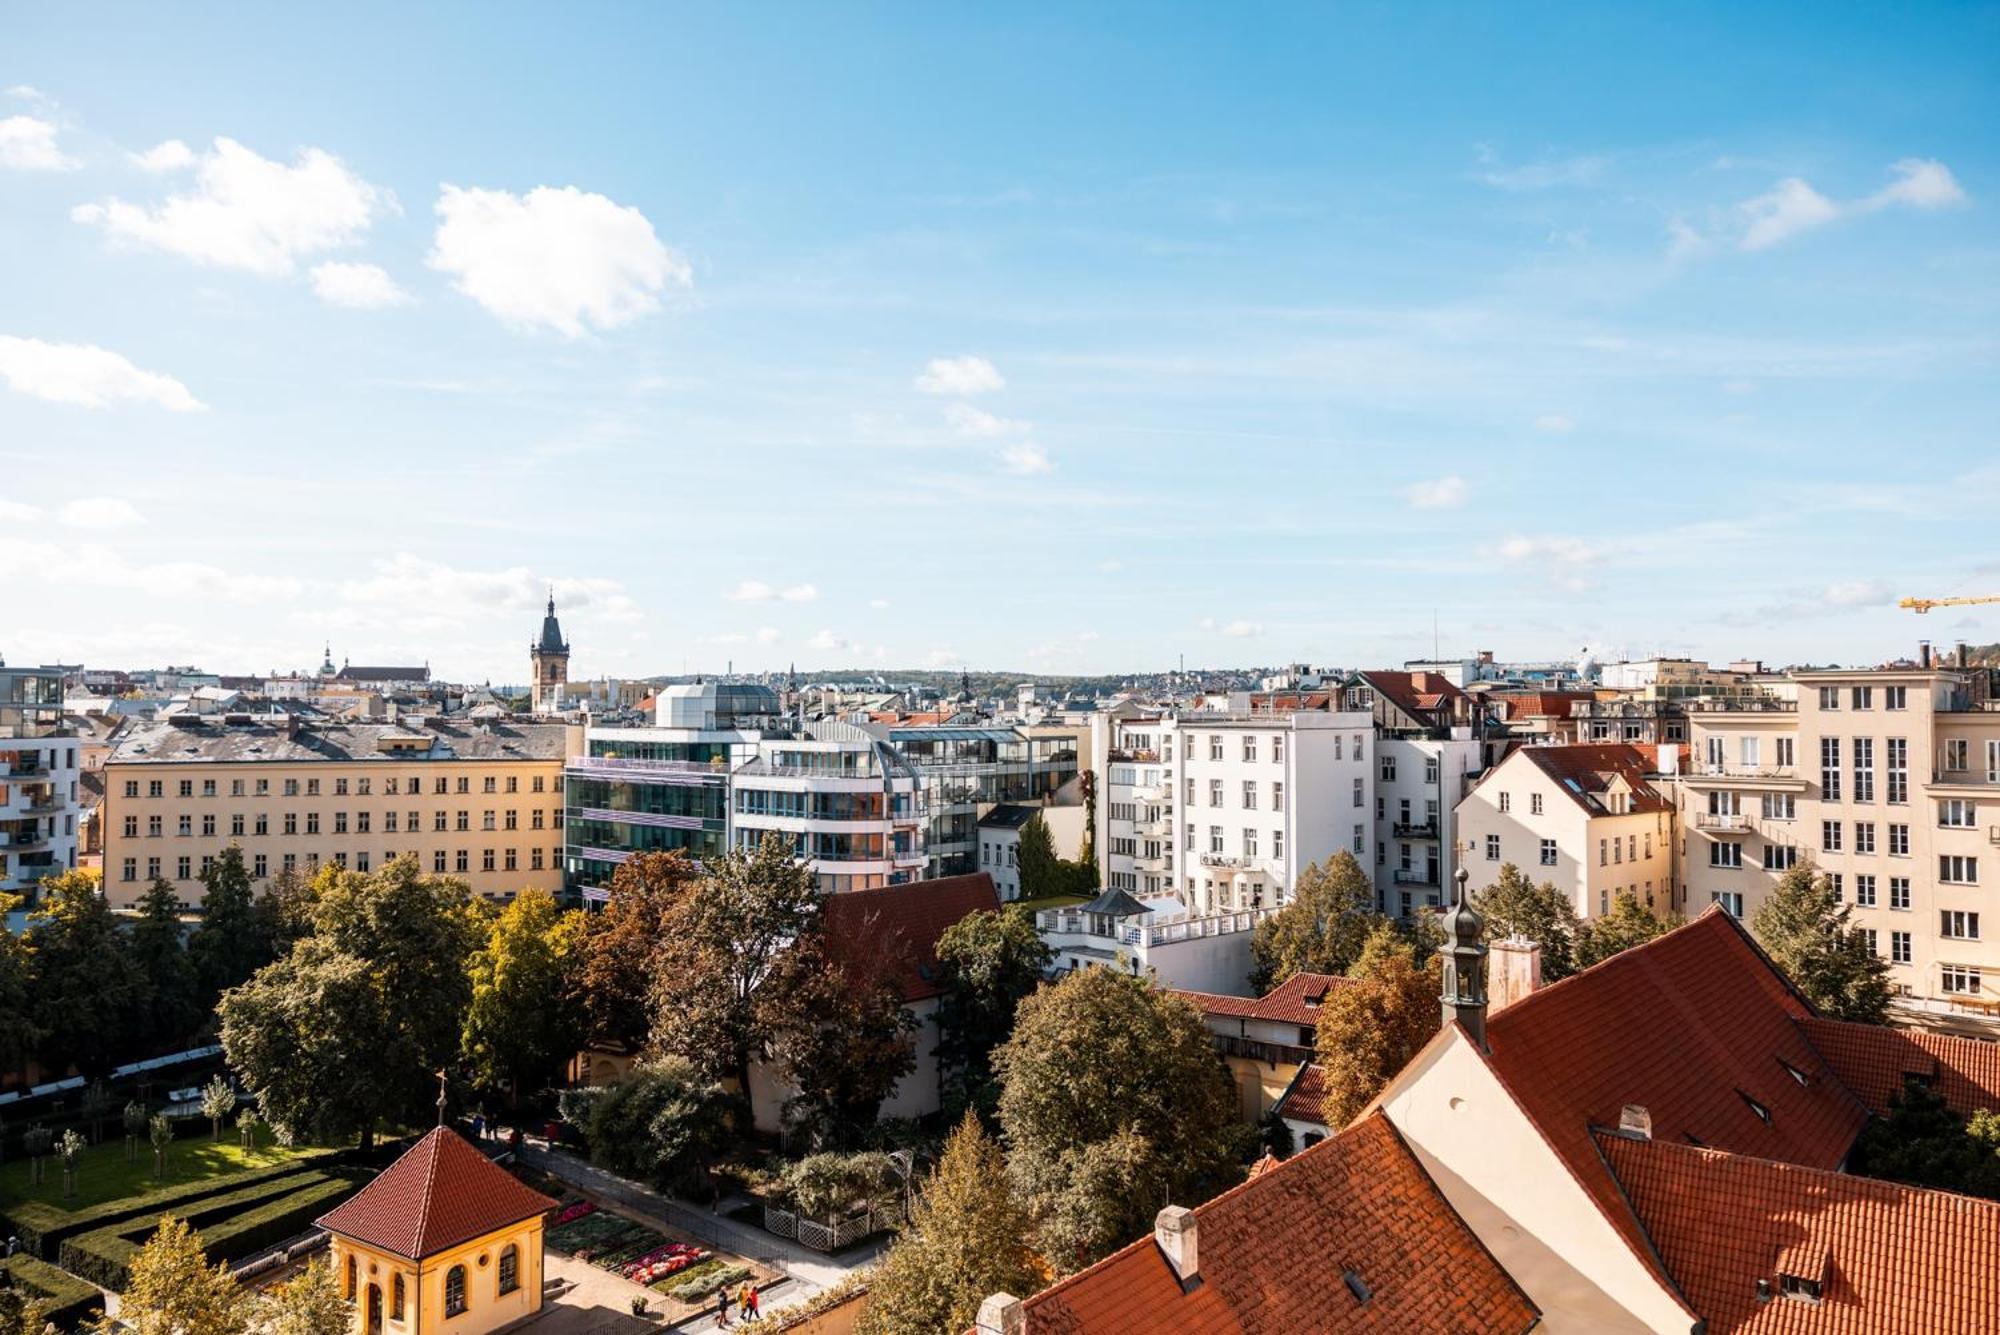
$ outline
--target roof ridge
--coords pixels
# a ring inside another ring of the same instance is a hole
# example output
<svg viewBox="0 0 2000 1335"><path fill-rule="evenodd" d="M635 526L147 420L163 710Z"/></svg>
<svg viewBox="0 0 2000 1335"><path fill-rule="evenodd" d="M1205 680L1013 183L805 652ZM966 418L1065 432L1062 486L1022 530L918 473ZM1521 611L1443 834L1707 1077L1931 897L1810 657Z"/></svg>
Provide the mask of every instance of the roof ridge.
<svg viewBox="0 0 2000 1335"><path fill-rule="evenodd" d="M1611 1128L1591 1127L1592 1138L1601 1142L1617 1141L1657 1147L1666 1153L1693 1155L1716 1164L1743 1164L1756 1168L1808 1175L1817 1180L1840 1183L1855 1190L1890 1197L1908 1195L1939 1198L1966 1204L1977 1210L1992 1211L2000 1218L2000 1201L1945 1189L1881 1178L1704 1145L1700 1146L1649 1137L1624 1136Z"/></svg>

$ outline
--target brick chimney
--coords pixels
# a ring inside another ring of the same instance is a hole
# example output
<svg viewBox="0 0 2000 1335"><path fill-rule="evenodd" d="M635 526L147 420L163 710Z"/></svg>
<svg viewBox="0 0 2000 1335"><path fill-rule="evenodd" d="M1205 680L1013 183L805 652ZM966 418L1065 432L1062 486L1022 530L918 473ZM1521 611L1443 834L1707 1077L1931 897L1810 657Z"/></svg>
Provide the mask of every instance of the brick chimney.
<svg viewBox="0 0 2000 1335"><path fill-rule="evenodd" d="M1539 989L1542 983L1541 948L1538 943L1516 935L1489 945L1488 968L1489 1014L1495 1013Z"/></svg>
<svg viewBox="0 0 2000 1335"><path fill-rule="evenodd" d="M1026 1328L1025 1308L1022 1301L1003 1291L988 1296L981 1304L976 1315L974 1331L979 1335L1024 1335Z"/></svg>
<svg viewBox="0 0 2000 1335"><path fill-rule="evenodd" d="M1196 1217L1190 1208L1169 1205L1156 1216L1154 1236L1156 1242L1185 1292L1199 1282L1198 1231Z"/></svg>

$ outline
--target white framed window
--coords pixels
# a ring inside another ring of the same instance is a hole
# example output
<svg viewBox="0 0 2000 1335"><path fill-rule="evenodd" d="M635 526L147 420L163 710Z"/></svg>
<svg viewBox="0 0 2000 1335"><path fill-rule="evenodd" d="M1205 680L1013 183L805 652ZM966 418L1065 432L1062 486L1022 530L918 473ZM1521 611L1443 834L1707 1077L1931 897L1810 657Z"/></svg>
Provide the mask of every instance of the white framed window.
<svg viewBox="0 0 2000 1335"><path fill-rule="evenodd" d="M1395 754L1385 753L1379 756L1379 773L1381 781L1387 783L1395 782L1397 777L1397 766Z"/></svg>
<svg viewBox="0 0 2000 1335"><path fill-rule="evenodd" d="M1258 833L1254 828L1246 827L1242 829L1241 845L1242 855L1246 858L1254 858L1258 856Z"/></svg>
<svg viewBox="0 0 2000 1335"><path fill-rule="evenodd" d="M1224 758L1223 751L1223 738L1219 735L1209 735L1209 760L1214 761L1220 761Z"/></svg>
<svg viewBox="0 0 2000 1335"><path fill-rule="evenodd" d="M1208 805L1219 808L1223 803L1223 780L1219 778L1210 778L1209 783L1209 796Z"/></svg>
<svg viewBox="0 0 2000 1335"><path fill-rule="evenodd" d="M1282 811L1284 807L1285 786L1283 781L1273 781L1271 785L1271 803L1273 811Z"/></svg>
<svg viewBox="0 0 2000 1335"><path fill-rule="evenodd" d="M1908 877L1891 876L1889 880L1889 906L1892 910L1909 911L1911 904L1911 883Z"/></svg>
<svg viewBox="0 0 2000 1335"><path fill-rule="evenodd" d="M1950 854L1939 856L1939 879L1942 883L1976 885L1978 878L1977 856Z"/></svg>
<svg viewBox="0 0 2000 1335"><path fill-rule="evenodd" d="M1558 864L1557 842L1553 839L1541 839L1540 844L1540 865L1549 866L1554 866Z"/></svg>
<svg viewBox="0 0 2000 1335"><path fill-rule="evenodd" d="M1241 757L1244 762L1253 762L1257 760L1257 737L1253 734L1245 734L1241 740L1242 750Z"/></svg>
<svg viewBox="0 0 2000 1335"><path fill-rule="evenodd" d="M1788 870L1796 865L1798 850L1793 846L1773 844L1766 844L1764 848L1763 866L1765 870L1780 871Z"/></svg>
<svg viewBox="0 0 2000 1335"><path fill-rule="evenodd" d="M1824 711L1836 711L1840 708L1838 687L1820 686L1818 692L1819 708Z"/></svg>
<svg viewBox="0 0 2000 1335"><path fill-rule="evenodd" d="M1511 813L1511 793L1502 790L1498 795L1497 802L1498 811L1503 814Z"/></svg>
<svg viewBox="0 0 2000 1335"><path fill-rule="evenodd" d="M1246 779L1242 781L1242 800L1243 808L1247 810L1254 810L1258 808L1257 790L1258 786L1256 780Z"/></svg>
<svg viewBox="0 0 2000 1335"><path fill-rule="evenodd" d="M1891 941L1890 963L1897 965L1909 965L1913 958L1911 933L1892 930Z"/></svg>
<svg viewBox="0 0 2000 1335"><path fill-rule="evenodd" d="M1873 688L1869 686L1857 686L1852 688L1851 695L1851 701L1853 709L1860 711L1872 709L1873 693Z"/></svg>
<svg viewBox="0 0 2000 1335"><path fill-rule="evenodd" d="M1884 688L1884 710L1899 711L1907 708L1907 688L1903 686L1889 686Z"/></svg>
<svg viewBox="0 0 2000 1335"><path fill-rule="evenodd" d="M1714 841L1709 846L1711 868L1734 869L1743 867L1742 844L1738 841Z"/></svg>
<svg viewBox="0 0 2000 1335"><path fill-rule="evenodd" d="M1963 771L1969 768L1969 740L1962 738L1951 738L1944 741L1944 769L1948 771Z"/></svg>
<svg viewBox="0 0 2000 1335"><path fill-rule="evenodd" d="M1857 906L1867 908L1875 907L1877 903L1876 887L1878 878L1872 874L1857 874L1855 902Z"/></svg>
<svg viewBox="0 0 2000 1335"><path fill-rule="evenodd" d="M1209 829L1209 842L1211 854L1220 855L1224 852L1224 840L1223 827L1213 824Z"/></svg>
<svg viewBox="0 0 2000 1335"><path fill-rule="evenodd" d="M1779 768L1788 770L1795 767L1795 738L1788 736L1780 736L1775 739L1776 764Z"/></svg>
<svg viewBox="0 0 2000 1335"><path fill-rule="evenodd" d="M1530 796L1530 815L1540 815L1544 813L1544 799L1542 794L1533 792Z"/></svg>
<svg viewBox="0 0 2000 1335"><path fill-rule="evenodd" d="M1854 845L1854 853L1861 855L1873 855L1876 849L1876 830L1874 822L1856 822L1854 829L1855 836Z"/></svg>
<svg viewBox="0 0 2000 1335"><path fill-rule="evenodd" d="M1837 853L1843 851L1843 824L1835 820L1823 820L1822 825L1822 852Z"/></svg>
<svg viewBox="0 0 2000 1335"><path fill-rule="evenodd" d="M1974 828L1976 824L1976 803L1965 799L1949 799L1938 802L1938 822L1940 826L1954 828Z"/></svg>
<svg viewBox="0 0 2000 1335"><path fill-rule="evenodd" d="M1887 828L1888 834L1888 851L1889 856L1910 857L1909 826L1903 823L1890 823Z"/></svg>
<svg viewBox="0 0 2000 1335"><path fill-rule="evenodd" d="M1711 894L1712 902L1720 904L1729 916L1741 918L1743 909L1741 892L1723 891L1716 891Z"/></svg>
<svg viewBox="0 0 2000 1335"><path fill-rule="evenodd" d="M1978 967L1954 965L1942 965L1940 971L1940 985L1943 992L1949 994L1979 994L1982 989L1982 973Z"/></svg>
<svg viewBox="0 0 2000 1335"><path fill-rule="evenodd" d="M1764 819L1790 821L1796 819L1796 804L1795 795L1787 793L1772 794L1768 793L1761 797L1762 815Z"/></svg>
<svg viewBox="0 0 2000 1335"><path fill-rule="evenodd" d="M1282 861L1285 855L1285 842L1283 830L1275 830L1272 836L1272 858Z"/></svg>
<svg viewBox="0 0 2000 1335"><path fill-rule="evenodd" d="M1485 838L1485 856L1488 861L1499 861L1501 857L1501 840L1498 834L1488 834Z"/></svg>
<svg viewBox="0 0 2000 1335"><path fill-rule="evenodd" d="M1755 770L1761 766L1761 738L1751 735L1739 738L1739 756L1741 765L1747 770Z"/></svg>
<svg viewBox="0 0 2000 1335"><path fill-rule="evenodd" d="M1272 761L1282 763L1284 759L1284 738L1282 734L1272 736ZM1340 736L1336 733L1335 740L1336 747L1335 756L1336 760L1340 758L1339 744Z"/></svg>
<svg viewBox="0 0 2000 1335"><path fill-rule="evenodd" d="M1980 936L1978 911L1944 910L1940 914L1940 935L1945 938L1959 940L1978 940Z"/></svg>
<svg viewBox="0 0 2000 1335"><path fill-rule="evenodd" d="M1824 800L1833 801L1841 800L1841 743L1838 737L1822 737L1820 765L1821 771L1821 795Z"/></svg>

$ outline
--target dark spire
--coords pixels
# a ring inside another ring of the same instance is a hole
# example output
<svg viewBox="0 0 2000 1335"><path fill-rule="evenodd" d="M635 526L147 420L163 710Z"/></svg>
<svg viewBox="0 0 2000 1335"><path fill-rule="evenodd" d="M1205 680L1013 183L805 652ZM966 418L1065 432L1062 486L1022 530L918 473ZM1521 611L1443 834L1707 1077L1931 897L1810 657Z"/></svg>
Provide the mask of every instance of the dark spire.
<svg viewBox="0 0 2000 1335"><path fill-rule="evenodd" d="M539 640L535 648L536 652L554 655L566 655L570 648L564 640L556 615L552 586L547 603L547 609Z"/></svg>
<svg viewBox="0 0 2000 1335"><path fill-rule="evenodd" d="M1442 954L1441 1004L1445 1023L1456 1020L1483 1050L1486 1046L1486 1023L1487 999L1485 985L1487 947L1482 941L1484 921L1470 904L1468 893L1469 871L1462 866L1456 871L1454 900L1442 923L1449 941Z"/></svg>

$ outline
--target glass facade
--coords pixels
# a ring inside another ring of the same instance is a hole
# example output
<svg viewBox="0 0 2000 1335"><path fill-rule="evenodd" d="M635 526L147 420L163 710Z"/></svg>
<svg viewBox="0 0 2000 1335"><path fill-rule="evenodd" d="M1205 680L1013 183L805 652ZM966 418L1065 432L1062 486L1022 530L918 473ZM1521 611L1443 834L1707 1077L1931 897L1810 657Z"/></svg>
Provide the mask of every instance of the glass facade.
<svg viewBox="0 0 2000 1335"><path fill-rule="evenodd" d="M718 856L728 845L728 794L726 774L713 781L689 782L679 773L669 779L636 772L614 778L574 772L565 779L566 881L570 889L595 898L590 892L607 886L620 863L635 853L679 851L698 861Z"/></svg>

